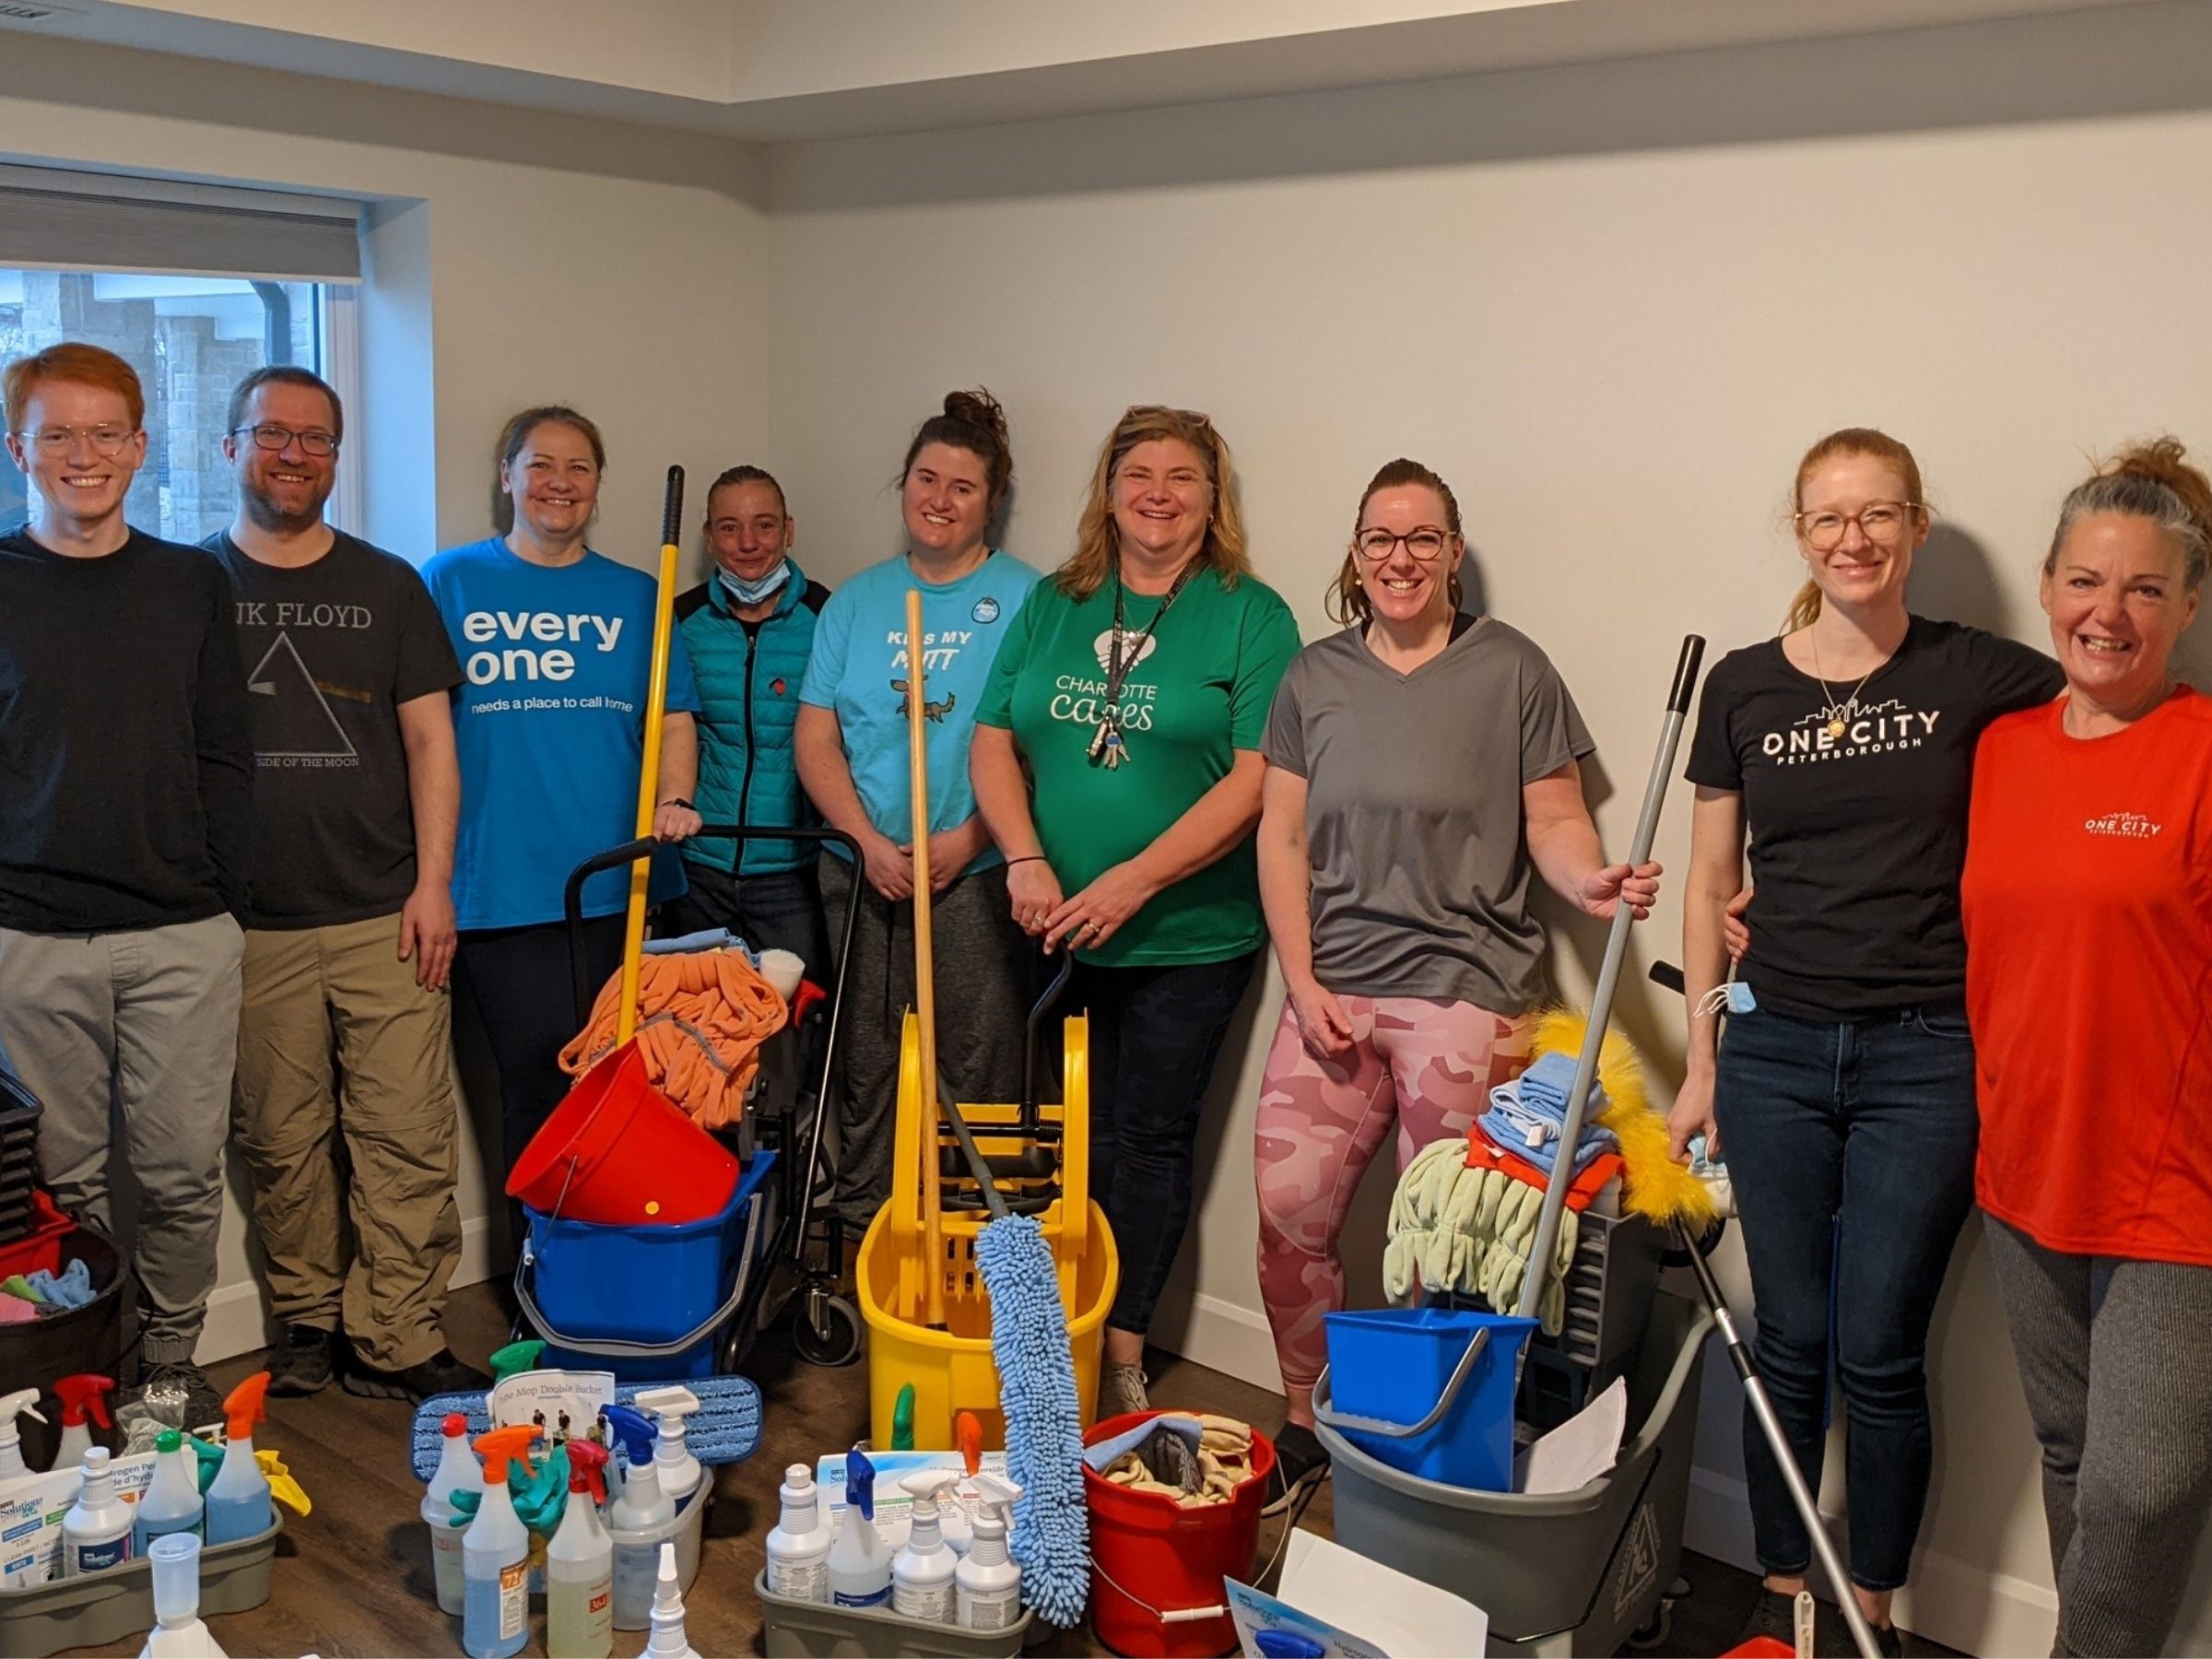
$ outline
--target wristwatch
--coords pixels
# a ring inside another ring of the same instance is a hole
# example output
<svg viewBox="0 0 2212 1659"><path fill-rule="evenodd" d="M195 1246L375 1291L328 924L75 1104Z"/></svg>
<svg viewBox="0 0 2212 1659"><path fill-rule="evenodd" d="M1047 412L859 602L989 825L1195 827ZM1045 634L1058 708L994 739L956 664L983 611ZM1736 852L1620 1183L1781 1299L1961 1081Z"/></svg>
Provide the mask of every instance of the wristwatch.
<svg viewBox="0 0 2212 1659"><path fill-rule="evenodd" d="M664 806L675 806L694 811L698 810L693 801L685 797L678 796L668 798L659 804Z"/></svg>

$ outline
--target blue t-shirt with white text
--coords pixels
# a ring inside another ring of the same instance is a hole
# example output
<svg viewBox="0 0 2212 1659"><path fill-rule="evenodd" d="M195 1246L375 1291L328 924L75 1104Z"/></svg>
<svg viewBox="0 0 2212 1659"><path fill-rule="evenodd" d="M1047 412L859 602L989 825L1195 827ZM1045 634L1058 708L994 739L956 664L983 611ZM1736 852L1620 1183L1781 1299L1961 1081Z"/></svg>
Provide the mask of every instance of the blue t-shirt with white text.
<svg viewBox="0 0 2212 1659"><path fill-rule="evenodd" d="M925 731L932 833L956 828L977 811L969 772L969 752L976 717L1001 638L1041 574L1028 564L994 549L976 570L947 584L919 582L903 555L875 565L836 589L818 618L801 701L836 712L853 780L873 827L901 845L912 840L912 829L906 703L905 595L917 587L924 596ZM967 868L982 869L1002 861L997 849L988 846Z"/></svg>
<svg viewBox="0 0 2212 1659"><path fill-rule="evenodd" d="M463 930L529 925L560 919L566 877L584 857L630 840L635 828L656 592L653 577L591 551L574 564L551 568L524 560L496 538L441 552L422 571L463 665L464 681L454 693L454 722L463 794L453 896ZM679 631L672 636L665 707L695 713L700 706ZM618 868L596 875L584 889L583 914L594 917L621 911L627 900L627 871ZM652 897L658 902L683 890L677 859L656 860Z"/></svg>

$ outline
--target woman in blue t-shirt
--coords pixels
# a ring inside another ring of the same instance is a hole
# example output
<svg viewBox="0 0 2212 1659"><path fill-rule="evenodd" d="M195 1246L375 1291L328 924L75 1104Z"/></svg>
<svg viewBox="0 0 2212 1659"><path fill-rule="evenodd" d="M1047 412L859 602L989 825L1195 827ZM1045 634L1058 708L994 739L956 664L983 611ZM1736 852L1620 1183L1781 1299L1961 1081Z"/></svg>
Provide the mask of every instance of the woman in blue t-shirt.
<svg viewBox="0 0 2212 1659"><path fill-rule="evenodd" d="M1035 952L1011 919L1004 862L982 825L970 782L968 748L997 644L1040 573L988 544L988 532L1012 480L1005 413L986 393L954 392L913 436L900 475L906 551L845 582L820 611L794 734L800 780L824 820L860 841L863 865L857 872L841 849L820 861L824 911L839 917L857 883L862 900L844 989L851 1015L844 1042L836 1206L847 1224L864 1229L888 1194L901 1016L914 999L911 782L907 717L906 593L918 587L923 596L933 923L937 972L937 1053L942 1074L962 1101L1012 1101L1021 1089L1024 1007Z"/></svg>
<svg viewBox="0 0 2212 1659"><path fill-rule="evenodd" d="M465 681L453 695L462 796L453 886L459 934L457 971L478 1009L500 1078L505 1169L509 1170L570 1086L557 1056L576 1031L563 895L568 874L587 856L631 839L635 825L656 595L654 578L592 551L585 541L594 516L606 451L596 426L573 409L556 406L524 410L505 425L492 506L499 535L439 554L423 571L462 661ZM680 841L701 825L689 799L697 772L696 691L680 634L672 640L653 834ZM596 875L584 889L583 947L588 981L600 985L619 963L628 875L618 869ZM681 888L655 873L656 900Z"/></svg>

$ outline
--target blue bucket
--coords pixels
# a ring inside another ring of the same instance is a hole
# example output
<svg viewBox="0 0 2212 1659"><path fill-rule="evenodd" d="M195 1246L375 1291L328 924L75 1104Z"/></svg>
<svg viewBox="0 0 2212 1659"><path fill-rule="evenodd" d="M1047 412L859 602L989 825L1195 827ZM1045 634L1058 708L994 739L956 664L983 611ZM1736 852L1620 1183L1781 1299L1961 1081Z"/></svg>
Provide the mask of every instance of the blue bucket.
<svg viewBox="0 0 2212 1659"><path fill-rule="evenodd" d="M546 1367L611 1371L618 1382L674 1381L714 1375L723 1334L740 1293L749 1241L769 1231L753 1226L776 1153L761 1149L745 1167L734 1194L719 1214L693 1222L671 1225L602 1226L528 1210L529 1251L516 1281L524 1313L548 1342L542 1361Z"/></svg>
<svg viewBox="0 0 2212 1659"><path fill-rule="evenodd" d="M1537 1325L1534 1319L1471 1311L1422 1308L1329 1313L1324 1321L1329 1365L1325 1407L1318 1389L1316 1417L1363 1451L1394 1469L1446 1485L1493 1492L1512 1489L1513 1451L1513 1409L1520 1351ZM1483 1345L1453 1382L1477 1341Z"/></svg>

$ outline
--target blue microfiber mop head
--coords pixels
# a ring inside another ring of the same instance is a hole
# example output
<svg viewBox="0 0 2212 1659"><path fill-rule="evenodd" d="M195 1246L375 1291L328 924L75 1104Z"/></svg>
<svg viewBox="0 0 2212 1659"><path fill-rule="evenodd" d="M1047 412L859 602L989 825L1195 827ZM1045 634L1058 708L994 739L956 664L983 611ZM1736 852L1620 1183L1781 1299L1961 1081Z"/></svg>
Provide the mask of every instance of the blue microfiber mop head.
<svg viewBox="0 0 2212 1659"><path fill-rule="evenodd" d="M746 1377L725 1375L680 1380L702 1402L700 1410L686 1417L686 1445L700 1465L712 1466L742 1461L753 1452L759 1432L759 1395L756 1384ZM417 1406L413 1426L412 1465L417 1480L426 1482L434 1477L443 1445L443 1417L452 1412L465 1416L471 1438L492 1428L486 1393L478 1391L432 1395ZM637 1394L661 1384L646 1382L617 1387L617 1401L631 1405ZM579 1434L590 1427L589 1422L576 1426Z"/></svg>
<svg viewBox="0 0 2212 1659"><path fill-rule="evenodd" d="M1017 1216L992 1220L977 1236L974 1255L991 1301L993 1357L1000 1377L1001 1406L1006 1427L1007 1475L1024 1494L1016 1502L1008 1550L1022 1571L1022 1599L1044 1619L1065 1630L1079 1625L1088 1605L1089 1557L1079 1407L1070 1344L1053 1253L1036 1218Z"/></svg>

